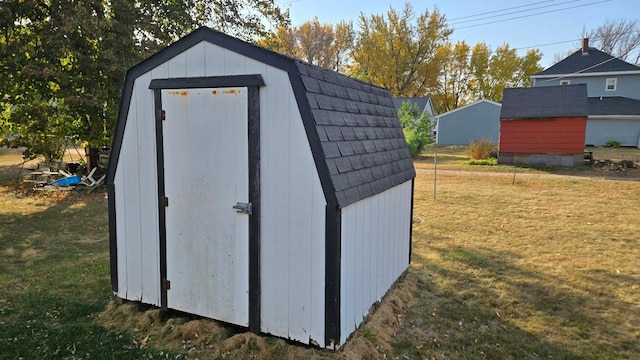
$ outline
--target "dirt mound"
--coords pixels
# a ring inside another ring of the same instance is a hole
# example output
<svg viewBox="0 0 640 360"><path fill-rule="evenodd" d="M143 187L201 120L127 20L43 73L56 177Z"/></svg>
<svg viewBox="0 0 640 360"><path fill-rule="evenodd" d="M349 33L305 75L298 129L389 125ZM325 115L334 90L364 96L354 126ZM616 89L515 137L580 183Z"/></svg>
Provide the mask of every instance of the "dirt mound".
<svg viewBox="0 0 640 360"><path fill-rule="evenodd" d="M249 332L245 329L215 321L177 312L163 312L159 309L135 302L111 301L99 318L102 325L115 331L131 331L134 335L134 346L143 348L150 347L185 353L187 358L263 359L342 359L346 360L388 358L392 358L391 345L398 330L405 326L405 314L418 289L417 278L409 271L376 307L368 318L339 351L330 351L309 347L274 337L257 335Z"/></svg>

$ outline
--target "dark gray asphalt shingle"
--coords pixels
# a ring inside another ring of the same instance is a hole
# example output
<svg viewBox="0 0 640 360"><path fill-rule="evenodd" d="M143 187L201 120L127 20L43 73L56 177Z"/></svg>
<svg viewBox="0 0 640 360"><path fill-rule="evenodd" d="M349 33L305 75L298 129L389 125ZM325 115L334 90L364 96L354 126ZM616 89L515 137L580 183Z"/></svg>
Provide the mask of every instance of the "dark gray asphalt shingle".
<svg viewBox="0 0 640 360"><path fill-rule="evenodd" d="M587 101L587 88L585 84L578 84L576 85L553 86L543 87L521 88L505 88L503 94L503 99L500 116L500 120L509 119L526 119L588 116Z"/></svg>
<svg viewBox="0 0 640 360"><path fill-rule="evenodd" d="M634 65L614 57L611 55L591 47L587 54L583 55L582 50L577 51L561 61L550 67L534 75L558 75L580 73L589 73L627 71L640 71L640 67Z"/></svg>
<svg viewBox="0 0 640 360"><path fill-rule="evenodd" d="M588 109L589 115L635 115L640 116L640 100L623 97L590 97L588 100Z"/></svg>
<svg viewBox="0 0 640 360"><path fill-rule="evenodd" d="M333 160L329 165L330 171L336 169L337 173L331 175L334 180L338 201L341 206L346 206L362 199L381 192L415 177L415 172L398 119L393 99L387 90L363 83L355 79L301 62L297 62L306 90L314 95L306 98L317 101L318 107L311 106L325 154L325 158ZM350 185L346 186L344 179L345 174Z"/></svg>

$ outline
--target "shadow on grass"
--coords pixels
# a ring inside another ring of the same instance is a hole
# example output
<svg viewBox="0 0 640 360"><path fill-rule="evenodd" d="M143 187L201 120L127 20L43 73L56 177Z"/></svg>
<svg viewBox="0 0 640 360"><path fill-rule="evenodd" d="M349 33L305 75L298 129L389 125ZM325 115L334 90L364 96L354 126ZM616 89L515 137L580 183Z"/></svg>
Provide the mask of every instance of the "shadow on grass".
<svg viewBox="0 0 640 360"><path fill-rule="evenodd" d="M0 335L0 358L30 359L43 358L80 358L129 359L150 358L146 355L159 355L159 351L136 347L130 334L112 332L97 323L96 318L103 310L112 297L109 281L107 213L104 203L104 194L82 195L67 194L65 199L57 199L51 194L24 195L6 189L0 196L4 206L0 219Z"/></svg>
<svg viewBox="0 0 640 360"><path fill-rule="evenodd" d="M518 255L507 251L497 251L483 248L441 247L432 243L427 249L443 261L433 261L414 253L414 262L423 266L411 268L419 280L421 288L417 295L416 302L406 313L407 326L400 332L394 345L395 353L399 358L506 359L536 359L540 358L573 359L627 358L640 352L637 340L618 330L617 324L610 318L609 313L631 309L634 305L610 296L602 311L594 311L599 305L593 303L593 291L607 282L606 276L592 276L577 284L525 269L517 265Z"/></svg>

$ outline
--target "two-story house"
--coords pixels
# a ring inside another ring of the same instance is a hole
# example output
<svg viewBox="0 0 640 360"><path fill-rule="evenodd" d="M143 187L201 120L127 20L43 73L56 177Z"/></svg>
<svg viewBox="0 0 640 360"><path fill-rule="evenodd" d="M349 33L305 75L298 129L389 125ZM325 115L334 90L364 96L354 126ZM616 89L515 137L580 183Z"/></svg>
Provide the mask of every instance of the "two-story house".
<svg viewBox="0 0 640 360"><path fill-rule="evenodd" d="M611 141L618 141L623 146L640 146L640 67L633 65L594 48L588 46L588 39L584 39L582 48L561 61L543 71L531 76L533 87L578 84L586 84L588 97L588 115L585 145L602 146Z"/></svg>

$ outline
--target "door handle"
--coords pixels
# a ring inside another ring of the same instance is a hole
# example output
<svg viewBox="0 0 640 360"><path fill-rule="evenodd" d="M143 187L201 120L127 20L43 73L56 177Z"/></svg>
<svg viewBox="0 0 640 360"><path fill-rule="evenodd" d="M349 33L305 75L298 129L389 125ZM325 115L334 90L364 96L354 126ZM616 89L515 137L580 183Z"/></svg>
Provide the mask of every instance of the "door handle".
<svg viewBox="0 0 640 360"><path fill-rule="evenodd" d="M233 206L233 210L234 208L238 213L249 214L249 215L252 214L252 203L246 203L238 202L237 204Z"/></svg>

